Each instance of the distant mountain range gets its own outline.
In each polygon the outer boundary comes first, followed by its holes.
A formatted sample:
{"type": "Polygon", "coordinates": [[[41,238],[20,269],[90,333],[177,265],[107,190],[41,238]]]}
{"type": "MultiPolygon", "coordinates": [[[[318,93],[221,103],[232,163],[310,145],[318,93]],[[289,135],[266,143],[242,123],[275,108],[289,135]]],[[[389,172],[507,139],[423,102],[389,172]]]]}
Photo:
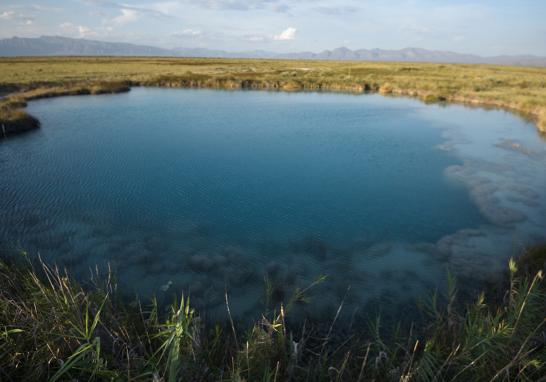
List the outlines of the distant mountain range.
{"type": "Polygon", "coordinates": [[[288,59],[341,60],[423,62],[448,63],[473,63],[536,66],[546,67],[546,57],[541,57],[530,55],[481,57],[477,55],[463,54],[446,51],[435,51],[418,48],[407,48],[398,50],[366,49],[353,50],[343,47],[316,53],[312,52],[278,53],[263,51],[253,51],[233,52],[196,48],[179,48],[169,49],[125,43],[119,43],[99,41],[84,39],[76,39],[57,36],[43,36],[35,38],[22,38],[16,37],[0,40],[0,56],[155,56],[178,57],[259,58],[288,59]]]}

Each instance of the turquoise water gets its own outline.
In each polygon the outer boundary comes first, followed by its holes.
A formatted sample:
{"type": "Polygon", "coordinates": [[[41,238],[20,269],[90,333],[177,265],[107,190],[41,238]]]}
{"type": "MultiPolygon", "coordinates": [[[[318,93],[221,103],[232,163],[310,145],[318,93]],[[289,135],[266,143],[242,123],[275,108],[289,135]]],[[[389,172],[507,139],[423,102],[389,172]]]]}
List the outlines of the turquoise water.
{"type": "Polygon", "coordinates": [[[351,311],[368,311],[383,302],[402,307],[443,284],[447,267],[478,287],[479,281],[499,273],[506,259],[519,246],[544,239],[546,204],[542,191],[546,185],[545,142],[539,138],[533,126],[507,113],[454,106],[427,106],[414,100],[363,95],[137,88],[126,94],[68,97],[31,102],[28,110],[42,121],[42,130],[0,142],[0,244],[3,248],[22,249],[63,265],[78,275],[88,275],[90,266],[114,267],[121,287],[129,293],[165,296],[182,289],[191,295],[193,302],[210,315],[224,314],[224,292],[227,288],[235,315],[257,314],[263,310],[266,279],[271,286],[273,303],[288,299],[295,288],[304,288],[320,275],[328,275],[326,281],[308,292],[313,303],[296,307],[301,314],[320,317],[336,308],[345,295],[351,311]]]}

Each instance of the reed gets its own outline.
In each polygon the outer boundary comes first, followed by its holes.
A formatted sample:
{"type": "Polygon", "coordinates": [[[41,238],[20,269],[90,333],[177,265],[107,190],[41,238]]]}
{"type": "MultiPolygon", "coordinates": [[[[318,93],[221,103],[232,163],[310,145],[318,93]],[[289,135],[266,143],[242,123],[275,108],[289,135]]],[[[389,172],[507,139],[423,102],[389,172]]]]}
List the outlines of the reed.
{"type": "Polygon", "coordinates": [[[292,312],[283,304],[264,312],[262,318],[246,330],[223,322],[213,324],[202,321],[188,298],[182,297],[163,310],[154,299],[145,304],[140,301],[127,302],[120,298],[113,274],[95,274],[83,285],[60,270],[41,261],[4,260],[0,262],[0,378],[7,381],[30,380],[61,380],[246,381],[466,381],[473,380],[508,381],[535,381],[545,377],[546,347],[546,288],[543,278],[543,247],[537,260],[525,273],[516,261],[511,260],[501,294],[479,294],[473,303],[462,305],[459,300],[455,278],[449,275],[446,295],[435,293],[423,307],[428,317],[420,326],[412,325],[406,331],[400,325],[383,338],[380,318],[369,324],[369,330],[355,330],[334,336],[337,313],[325,331],[307,323],[297,328],[290,327],[286,321],[292,312]]]}

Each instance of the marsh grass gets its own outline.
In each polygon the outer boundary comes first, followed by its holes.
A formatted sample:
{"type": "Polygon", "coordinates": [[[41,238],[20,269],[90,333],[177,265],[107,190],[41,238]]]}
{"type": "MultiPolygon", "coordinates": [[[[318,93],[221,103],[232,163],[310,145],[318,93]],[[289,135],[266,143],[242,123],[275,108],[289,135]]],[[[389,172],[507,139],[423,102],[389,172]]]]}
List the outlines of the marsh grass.
{"type": "Polygon", "coordinates": [[[9,91],[9,95],[0,101],[0,121],[6,121],[6,110],[20,109],[25,101],[38,98],[64,95],[113,93],[127,90],[131,86],[149,86],[239,89],[259,89],[293,91],[334,91],[358,93],[377,92],[386,95],[399,95],[415,97],[427,103],[452,102],[507,109],[532,118],[542,132],[546,132],[546,68],[538,68],[480,65],[416,63],[395,63],[237,59],[85,57],[49,57],[45,58],[0,58],[0,90],[9,91]]]}
{"type": "MultiPolygon", "coordinates": [[[[247,329],[238,327],[232,322],[204,323],[191,305],[191,298],[182,296],[164,308],[154,299],[145,304],[137,300],[130,303],[120,298],[112,273],[100,275],[95,271],[89,281],[82,285],[59,269],[39,261],[32,262],[26,259],[0,261],[0,379],[8,381],[31,380],[122,380],[185,381],[475,381],[537,381],[546,376],[546,300],[541,259],[523,273],[515,261],[510,261],[502,294],[480,294],[472,304],[460,305],[455,277],[449,275],[446,294],[435,293],[422,305],[428,319],[418,325],[397,325],[384,336],[380,317],[368,324],[369,330],[343,330],[337,333],[336,320],[344,306],[342,301],[335,316],[330,318],[326,330],[307,322],[295,329],[286,323],[291,313],[290,302],[265,310],[262,317],[247,329]]],[[[303,301],[306,288],[288,301],[303,301]]],[[[226,306],[229,313],[229,300],[226,292],[226,306]]]]}
{"type": "Polygon", "coordinates": [[[39,120],[24,111],[28,101],[37,99],[63,96],[70,95],[85,95],[115,93],[129,91],[129,87],[126,83],[118,82],[111,82],[107,83],[100,82],[91,84],[68,85],[49,87],[41,87],[9,95],[0,101],[0,138],[26,131],[39,128],[40,124],[39,120]]]}

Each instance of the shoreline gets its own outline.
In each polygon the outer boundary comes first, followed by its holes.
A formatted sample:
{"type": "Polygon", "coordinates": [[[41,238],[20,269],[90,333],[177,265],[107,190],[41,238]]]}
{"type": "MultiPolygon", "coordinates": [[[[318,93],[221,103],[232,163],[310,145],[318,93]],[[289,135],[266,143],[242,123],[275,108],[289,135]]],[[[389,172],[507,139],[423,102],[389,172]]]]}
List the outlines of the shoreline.
{"type": "Polygon", "coordinates": [[[358,80],[316,82],[297,77],[287,80],[279,78],[267,79],[257,79],[242,74],[239,79],[232,76],[214,77],[210,75],[187,73],[181,76],[160,76],[153,78],[138,80],[74,82],[68,84],[63,81],[38,83],[37,86],[12,83],[0,85],[4,95],[0,100],[0,139],[40,127],[39,121],[24,110],[28,101],[39,99],[71,95],[86,95],[115,94],[129,91],[133,87],[188,88],[201,89],[286,91],[291,92],[339,92],[357,94],[379,94],[385,96],[400,96],[414,98],[428,104],[446,103],[505,110],[533,122],[541,135],[546,135],[546,107],[532,106],[515,102],[509,103],[500,99],[488,98],[481,99],[475,95],[445,94],[440,91],[390,85],[388,81],[382,84],[375,81],[365,82],[358,80]]]}

